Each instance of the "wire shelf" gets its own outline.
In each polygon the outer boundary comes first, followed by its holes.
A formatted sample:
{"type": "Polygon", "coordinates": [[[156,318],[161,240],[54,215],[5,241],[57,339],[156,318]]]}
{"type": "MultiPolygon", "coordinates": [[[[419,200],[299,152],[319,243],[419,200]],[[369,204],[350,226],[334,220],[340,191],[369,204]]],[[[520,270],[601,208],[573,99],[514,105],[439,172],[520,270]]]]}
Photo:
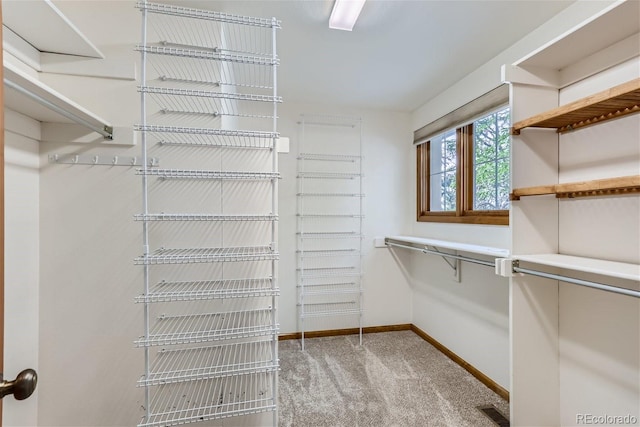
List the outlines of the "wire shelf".
{"type": "Polygon", "coordinates": [[[159,248],[150,254],[141,256],[135,259],[135,264],[140,265],[173,264],[185,264],[198,263],[221,262],[255,261],[274,260],[278,260],[278,253],[273,250],[270,246],[250,246],[246,247],[184,248],[159,248]]]}
{"type": "Polygon", "coordinates": [[[166,84],[185,84],[210,87],[220,86],[239,89],[244,88],[263,91],[272,91],[273,85],[274,68],[280,63],[277,58],[224,52],[180,47],[140,45],[136,49],[146,54],[150,67],[148,71],[148,81],[157,81],[166,84]]]}
{"type": "Polygon", "coordinates": [[[163,349],[158,352],[147,377],[143,376],[138,382],[138,386],[153,386],[165,384],[225,377],[230,376],[251,374],[259,372],[275,372],[278,368],[277,361],[274,361],[273,346],[270,341],[255,341],[257,342],[237,343],[214,346],[172,350],[163,349]]]}
{"type": "Polygon", "coordinates": [[[348,173],[326,172],[299,172],[297,176],[298,178],[319,179],[353,179],[364,176],[359,173],[348,173]]]}
{"type": "Polygon", "coordinates": [[[133,216],[136,221],[235,221],[239,222],[248,221],[262,221],[266,222],[278,220],[278,216],[271,214],[254,215],[248,214],[237,215],[231,214],[207,214],[185,213],[176,213],[172,214],[166,213],[152,213],[148,214],[137,214],[133,216]]]}
{"type": "Polygon", "coordinates": [[[341,116],[333,115],[311,114],[313,115],[301,115],[301,123],[305,126],[333,126],[355,128],[361,124],[361,119],[358,117],[341,116]]]}
{"type": "Polygon", "coordinates": [[[274,96],[264,95],[220,92],[200,90],[145,86],[138,89],[142,93],[148,94],[160,108],[160,112],[168,114],[174,113],[181,114],[197,114],[215,117],[222,116],[230,116],[265,119],[273,119],[274,110],[273,103],[281,103],[283,98],[274,96]]]}
{"type": "MultiPolygon", "coordinates": [[[[362,314],[362,310],[358,306],[358,301],[346,301],[344,302],[322,303],[308,303],[304,304],[304,312],[299,316],[302,318],[332,316],[343,316],[358,315],[362,314]]],[[[299,305],[297,306],[301,307],[303,306],[299,305]]]]}
{"type": "Polygon", "coordinates": [[[341,239],[358,238],[362,238],[365,236],[356,232],[299,232],[295,234],[298,234],[301,238],[312,239],[341,239]]]}
{"type": "Polygon", "coordinates": [[[331,192],[323,193],[310,193],[304,192],[306,193],[297,193],[297,196],[302,197],[364,197],[365,195],[361,193],[329,193],[331,192]]]}
{"type": "Polygon", "coordinates": [[[279,178],[281,174],[270,172],[230,172],[202,170],[168,169],[140,169],[135,172],[139,175],[156,176],[165,179],[202,179],[225,180],[270,180],[279,178]]]}
{"type": "Polygon", "coordinates": [[[330,161],[349,162],[354,162],[362,159],[362,157],[358,155],[350,155],[330,154],[308,153],[301,153],[296,159],[303,160],[330,161]]]}
{"type": "Polygon", "coordinates": [[[236,15],[207,10],[198,9],[164,4],[155,3],[144,1],[139,1],[136,5],[137,8],[153,13],[170,15],[176,17],[182,17],[236,24],[269,28],[273,27],[277,28],[281,28],[281,21],[277,20],[236,15]]]}
{"type": "Polygon", "coordinates": [[[349,266],[347,267],[332,267],[310,268],[298,268],[297,271],[301,273],[300,278],[304,280],[305,279],[315,279],[319,278],[340,277],[361,277],[361,272],[353,266],[349,266]]]}
{"type": "Polygon", "coordinates": [[[315,250],[298,250],[296,251],[300,256],[302,258],[331,257],[357,256],[361,255],[359,249],[353,248],[346,249],[337,249],[315,250]]]}
{"type": "Polygon", "coordinates": [[[153,303],[179,301],[188,301],[233,298],[275,296],[279,295],[279,289],[273,287],[272,279],[268,278],[262,279],[240,279],[218,280],[196,281],[162,281],[158,283],[151,289],[147,295],[141,295],[135,298],[135,303],[153,303]]]}
{"type": "Polygon", "coordinates": [[[304,286],[298,285],[298,288],[301,288],[304,295],[324,295],[347,294],[359,294],[362,290],[360,286],[355,282],[341,282],[343,283],[317,284],[305,284],[304,286]]]}
{"type": "Polygon", "coordinates": [[[191,423],[271,411],[276,409],[276,398],[273,388],[275,373],[262,373],[244,375],[215,379],[183,383],[162,385],[154,395],[149,408],[149,415],[142,419],[138,427],[156,427],[173,426],[191,423]]]}
{"type": "Polygon", "coordinates": [[[225,147],[232,148],[255,148],[272,149],[274,144],[274,139],[279,137],[279,133],[274,132],[231,130],[206,128],[179,127],[175,126],[141,125],[135,125],[133,129],[155,136],[161,144],[174,145],[225,147]]]}
{"type": "Polygon", "coordinates": [[[319,214],[298,214],[296,215],[302,219],[309,218],[311,219],[316,218],[364,218],[364,215],[354,214],[323,214],[317,213],[319,214]]]}
{"type": "Polygon", "coordinates": [[[272,323],[272,309],[259,309],[255,310],[173,316],[160,316],[148,336],[142,337],[135,342],[137,347],[142,347],[199,343],[241,338],[265,336],[277,333],[279,326],[272,323]]]}

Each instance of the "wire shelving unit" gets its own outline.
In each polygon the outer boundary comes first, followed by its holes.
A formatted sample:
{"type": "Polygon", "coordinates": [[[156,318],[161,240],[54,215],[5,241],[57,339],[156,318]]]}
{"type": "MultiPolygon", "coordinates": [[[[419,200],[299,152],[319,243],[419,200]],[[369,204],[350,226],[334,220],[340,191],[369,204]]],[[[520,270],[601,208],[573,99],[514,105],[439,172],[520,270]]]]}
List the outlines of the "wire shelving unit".
{"type": "Polygon", "coordinates": [[[141,55],[142,73],[138,89],[141,99],[141,122],[134,127],[141,134],[142,167],[136,172],[142,179],[142,211],[133,218],[142,224],[143,236],[142,254],[133,261],[143,269],[143,291],[134,301],[143,306],[143,331],[134,344],[144,351],[144,372],[137,384],[144,389],[143,413],[139,426],[173,426],[272,411],[274,427],[277,423],[278,322],[276,309],[279,292],[277,277],[278,168],[276,146],[277,137],[277,106],[283,100],[277,94],[277,70],[276,35],[281,23],[277,20],[242,16],[140,0],[137,4],[142,16],[142,42],[135,48],[141,55]],[[167,169],[146,161],[161,152],[167,169]],[[249,185],[251,197],[246,197],[249,185]]]}
{"type": "Polygon", "coordinates": [[[313,115],[303,115],[300,119],[300,141],[297,159],[298,168],[297,215],[297,279],[299,326],[301,333],[301,348],[305,349],[305,332],[309,330],[333,329],[358,326],[360,343],[362,339],[363,290],[362,275],[363,203],[363,184],[361,119],[352,117],[313,115]]]}

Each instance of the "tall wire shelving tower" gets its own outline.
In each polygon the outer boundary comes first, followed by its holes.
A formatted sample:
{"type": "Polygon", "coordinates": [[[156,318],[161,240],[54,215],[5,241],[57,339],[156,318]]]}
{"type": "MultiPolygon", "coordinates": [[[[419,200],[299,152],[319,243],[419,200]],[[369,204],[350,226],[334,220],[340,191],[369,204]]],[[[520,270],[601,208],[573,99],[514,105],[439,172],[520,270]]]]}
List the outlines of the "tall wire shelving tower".
{"type": "Polygon", "coordinates": [[[362,340],[363,290],[362,274],[363,211],[362,131],[360,118],[324,115],[302,115],[300,119],[300,139],[298,156],[297,229],[297,272],[298,312],[302,337],[301,346],[304,351],[306,332],[312,330],[356,328],[361,345],[362,340]]]}
{"type": "Polygon", "coordinates": [[[142,213],[134,217],[143,227],[143,253],[134,262],[143,267],[143,293],[135,300],[144,307],[143,335],[134,343],[144,351],[144,372],[137,385],[144,388],[144,414],[139,426],[170,426],[273,411],[273,425],[277,425],[277,372],[278,368],[277,271],[278,170],[276,146],[277,134],[277,71],[276,36],[280,21],[141,1],[136,4],[142,15],[142,43],[136,48],[141,54],[141,123],[135,127],[140,134],[143,168],[137,171],[142,180],[142,213]],[[147,163],[151,156],[161,159],[163,168],[147,163]]]}

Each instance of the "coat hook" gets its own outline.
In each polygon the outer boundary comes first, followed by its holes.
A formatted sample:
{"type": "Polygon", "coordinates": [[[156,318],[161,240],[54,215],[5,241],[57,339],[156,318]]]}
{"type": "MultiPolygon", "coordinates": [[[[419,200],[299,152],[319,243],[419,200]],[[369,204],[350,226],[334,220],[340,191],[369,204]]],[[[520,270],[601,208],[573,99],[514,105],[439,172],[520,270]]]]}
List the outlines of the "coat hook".
{"type": "Polygon", "coordinates": [[[100,156],[96,155],[93,158],[93,164],[96,165],[98,163],[99,157],[100,156]]]}
{"type": "Polygon", "coordinates": [[[118,156],[114,156],[112,162],[113,165],[116,165],[118,162],[118,156]]]}

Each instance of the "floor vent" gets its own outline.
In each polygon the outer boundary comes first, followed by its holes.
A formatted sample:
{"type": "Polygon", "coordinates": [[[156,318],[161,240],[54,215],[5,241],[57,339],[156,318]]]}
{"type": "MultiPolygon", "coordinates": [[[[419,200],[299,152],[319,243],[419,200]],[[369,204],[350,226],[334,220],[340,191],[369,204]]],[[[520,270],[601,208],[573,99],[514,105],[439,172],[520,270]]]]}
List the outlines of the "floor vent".
{"type": "Polygon", "coordinates": [[[502,427],[510,427],[510,422],[497,408],[492,405],[488,405],[484,406],[478,406],[477,409],[494,422],[497,426],[502,427]]]}

